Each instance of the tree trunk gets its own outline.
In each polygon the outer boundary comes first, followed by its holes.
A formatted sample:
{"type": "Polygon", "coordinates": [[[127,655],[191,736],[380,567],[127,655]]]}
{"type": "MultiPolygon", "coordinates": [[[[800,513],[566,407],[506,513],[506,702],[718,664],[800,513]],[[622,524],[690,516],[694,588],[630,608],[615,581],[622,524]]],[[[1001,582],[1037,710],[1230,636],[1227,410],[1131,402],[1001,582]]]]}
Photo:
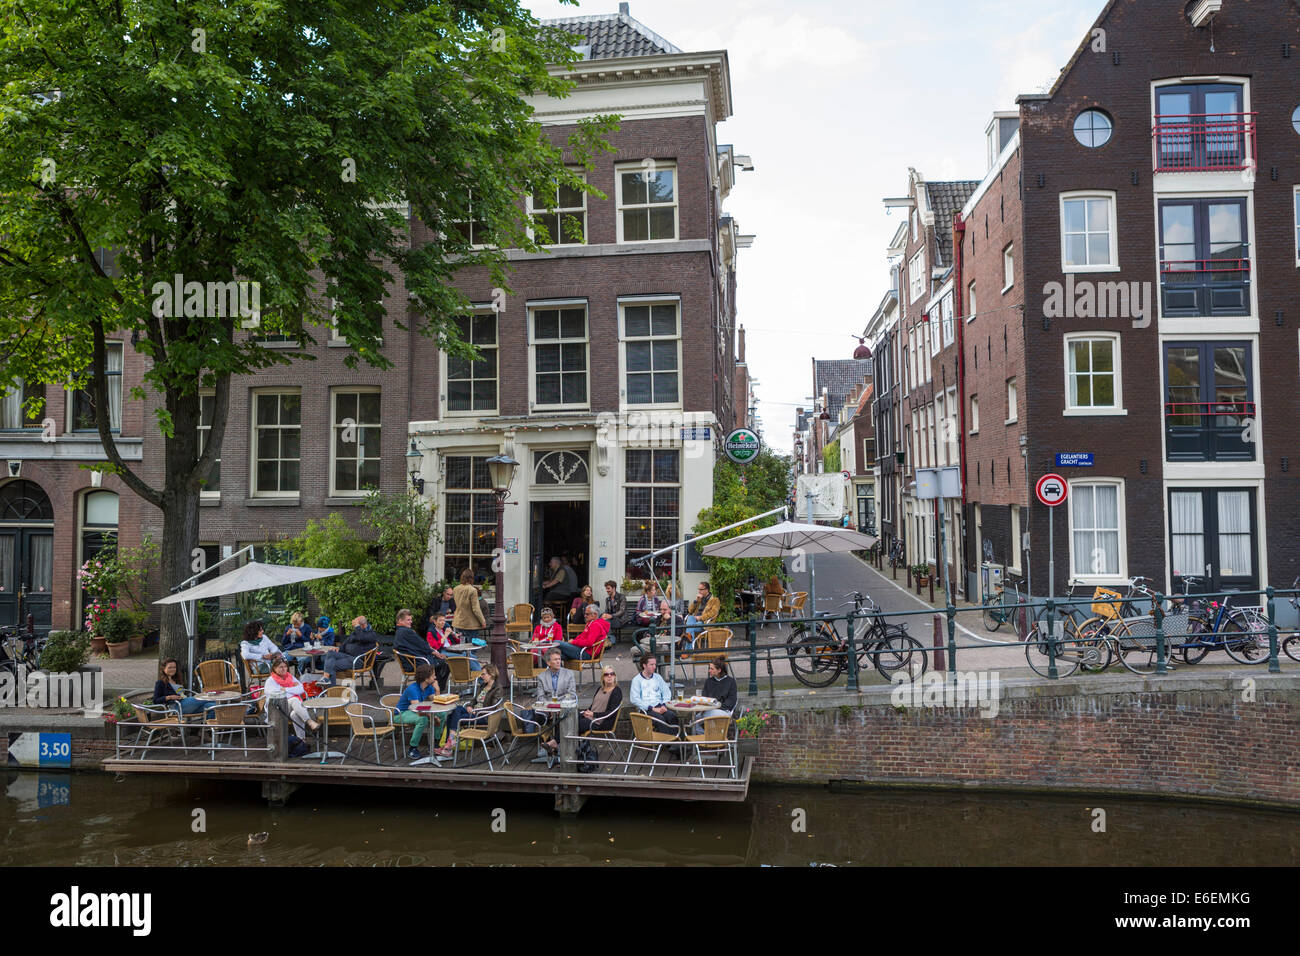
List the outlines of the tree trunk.
{"type": "MultiPolygon", "coordinates": [[[[170,593],[173,587],[196,573],[192,566],[192,551],[197,546],[199,534],[199,495],[197,491],[170,491],[164,495],[163,532],[161,546],[161,579],[160,597],[170,593]]],[[[182,662],[182,674],[188,661],[189,640],[180,604],[163,606],[159,642],[159,656],[163,661],[172,656],[182,662]]]]}

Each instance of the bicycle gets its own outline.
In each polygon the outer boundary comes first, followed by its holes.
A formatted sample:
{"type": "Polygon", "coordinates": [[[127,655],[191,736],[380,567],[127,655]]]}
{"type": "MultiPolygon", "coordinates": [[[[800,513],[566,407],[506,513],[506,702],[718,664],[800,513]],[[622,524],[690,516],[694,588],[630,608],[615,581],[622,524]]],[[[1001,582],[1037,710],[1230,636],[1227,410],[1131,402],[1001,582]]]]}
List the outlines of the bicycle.
{"type": "MultiPolygon", "coordinates": [[[[905,672],[913,679],[923,674],[928,666],[928,658],[920,642],[908,634],[905,625],[886,624],[881,610],[869,596],[854,591],[851,597],[855,617],[870,621],[865,630],[854,638],[858,645],[856,657],[858,667],[871,666],[889,682],[897,672],[905,672]]],[[[807,621],[795,621],[785,647],[793,674],[802,683],[811,687],[825,687],[834,682],[846,667],[849,647],[847,639],[842,637],[831,620],[818,620],[815,631],[807,621]]],[[[818,618],[830,617],[827,612],[820,612],[818,618]]],[[[850,602],[846,602],[840,607],[848,607],[850,602]]]]}
{"type": "Polygon", "coordinates": [[[901,541],[896,540],[890,549],[889,558],[891,570],[896,570],[904,561],[904,549],[901,541]]]}
{"type": "MultiPolygon", "coordinates": [[[[1133,673],[1145,675],[1154,672],[1159,665],[1159,650],[1157,646],[1155,615],[1157,610],[1155,592],[1142,582],[1150,580],[1141,576],[1130,579],[1128,595],[1102,587],[1095,589],[1093,609],[1096,615],[1079,627],[1079,639],[1088,642],[1106,641],[1112,658],[1118,658],[1122,665],[1133,673]],[[1151,613],[1147,614],[1141,606],[1141,598],[1149,601],[1151,613]]],[[[1191,612],[1178,608],[1171,608],[1170,612],[1163,612],[1162,624],[1166,657],[1180,653],[1180,649],[1195,633],[1191,612]]]]}
{"type": "MultiPolygon", "coordinates": [[[[1282,641],[1282,651],[1293,660],[1300,662],[1300,633],[1294,633],[1282,641]]],[[[1287,600],[1300,612],[1300,598],[1294,595],[1287,600]]],[[[1291,590],[1295,590],[1300,583],[1300,576],[1292,582],[1291,590]]]]}
{"type": "MultiPolygon", "coordinates": [[[[1005,584],[996,587],[993,594],[984,594],[981,599],[985,607],[982,615],[986,628],[991,631],[997,631],[1003,623],[1012,620],[1021,603],[1021,599],[1017,583],[1008,575],[1005,584]]],[[[1023,630],[1023,622],[1017,625],[1017,631],[1023,630]]]]}
{"type": "MultiPolygon", "coordinates": [[[[1054,657],[1058,677],[1069,677],[1081,668],[1086,672],[1099,673],[1107,669],[1112,662],[1113,654],[1111,642],[1104,637],[1081,631],[1090,620],[1079,605],[1066,604],[1054,610],[1054,620],[1059,626],[1059,634],[1049,635],[1046,628],[1047,619],[1046,604],[1034,610],[1032,631],[1024,635],[1026,659],[1031,669],[1041,676],[1050,677],[1054,657]],[[1031,639],[1030,633],[1038,635],[1031,639]]],[[[1070,601],[1076,597],[1075,590],[1083,585],[1071,579],[1065,600],[1070,601]]]]}
{"type": "Polygon", "coordinates": [[[0,669],[8,670],[16,676],[20,665],[25,667],[29,672],[40,668],[40,653],[44,645],[44,639],[39,639],[32,635],[27,634],[16,625],[0,627],[0,669]]]}
{"type": "MultiPolygon", "coordinates": [[[[1223,650],[1237,663],[1248,664],[1263,663],[1268,657],[1268,621],[1258,607],[1233,607],[1231,595],[1225,595],[1222,601],[1191,598],[1188,594],[1192,581],[1200,583],[1200,578],[1188,577],[1184,579],[1184,597],[1178,605],[1189,610],[1192,639],[1183,644],[1178,651],[1181,660],[1190,665],[1198,663],[1212,650],[1223,650]]],[[[1295,652],[1300,655],[1300,644],[1295,652]]]]}

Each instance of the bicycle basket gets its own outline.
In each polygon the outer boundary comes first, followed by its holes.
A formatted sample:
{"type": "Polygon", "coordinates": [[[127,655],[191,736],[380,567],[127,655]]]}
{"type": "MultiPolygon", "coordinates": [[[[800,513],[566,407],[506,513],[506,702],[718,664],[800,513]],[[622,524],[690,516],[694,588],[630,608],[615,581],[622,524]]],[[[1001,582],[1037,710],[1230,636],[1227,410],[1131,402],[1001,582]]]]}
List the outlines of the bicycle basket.
{"type": "Polygon", "coordinates": [[[1093,614],[1106,619],[1113,619],[1120,617],[1120,609],[1123,599],[1123,595],[1116,591],[1102,587],[1097,587],[1094,592],[1091,610],[1093,614]],[[1108,598],[1118,599],[1115,603],[1111,603],[1108,598]]]}

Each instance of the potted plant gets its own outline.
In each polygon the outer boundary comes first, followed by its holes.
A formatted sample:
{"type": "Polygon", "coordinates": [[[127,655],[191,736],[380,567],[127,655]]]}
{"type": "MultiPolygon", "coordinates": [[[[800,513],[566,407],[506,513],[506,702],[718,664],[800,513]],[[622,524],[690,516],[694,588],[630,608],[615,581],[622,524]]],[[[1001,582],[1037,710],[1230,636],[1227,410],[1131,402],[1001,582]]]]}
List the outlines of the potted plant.
{"type": "Polygon", "coordinates": [[[921,562],[916,564],[911,567],[911,572],[918,586],[924,586],[928,585],[931,574],[931,570],[928,563],[921,562]]]}
{"type": "Polygon", "coordinates": [[[130,639],[135,630],[135,621],[130,613],[119,610],[112,610],[105,616],[101,626],[102,633],[107,645],[111,659],[123,659],[127,657],[130,651],[130,639]]]}
{"type": "Polygon", "coordinates": [[[132,621],[133,627],[129,640],[129,654],[137,654],[142,652],[145,638],[144,629],[147,613],[143,611],[127,611],[132,621]]]}
{"type": "Polygon", "coordinates": [[[736,720],[738,734],[737,747],[737,753],[739,757],[750,756],[757,757],[759,748],[758,739],[761,734],[768,726],[773,715],[769,712],[749,711],[736,720]]]}

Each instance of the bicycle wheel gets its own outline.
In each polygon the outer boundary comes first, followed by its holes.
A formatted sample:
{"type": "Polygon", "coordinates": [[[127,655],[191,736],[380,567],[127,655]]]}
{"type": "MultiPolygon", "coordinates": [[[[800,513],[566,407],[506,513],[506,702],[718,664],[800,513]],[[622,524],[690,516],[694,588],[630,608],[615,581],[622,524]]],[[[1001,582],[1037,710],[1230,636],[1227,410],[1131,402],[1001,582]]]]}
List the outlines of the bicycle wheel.
{"type": "Polygon", "coordinates": [[[1234,661],[1244,664],[1258,664],[1267,661],[1269,652],[1266,626],[1258,616],[1245,613],[1238,614],[1233,613],[1225,623],[1223,633],[1224,649],[1234,661]]]}
{"type": "MultiPolygon", "coordinates": [[[[1058,678],[1068,677],[1074,674],[1084,659],[1078,640],[1054,640],[1054,647],[1049,647],[1049,641],[1038,628],[1029,632],[1025,645],[1025,652],[1028,665],[1040,676],[1051,677],[1050,669],[1053,653],[1058,678]]],[[[1105,647],[1105,638],[1091,635],[1089,639],[1089,646],[1095,646],[1098,641],[1105,647]]]]}
{"type": "Polygon", "coordinates": [[[845,665],[842,644],[837,633],[830,625],[822,623],[817,634],[804,624],[798,623],[792,626],[792,632],[785,645],[793,675],[802,683],[811,687],[825,687],[834,682],[839,676],[845,665]]]}
{"type": "Polygon", "coordinates": [[[984,608],[983,613],[983,621],[986,629],[993,632],[997,631],[1005,620],[1004,612],[1001,611],[999,605],[991,605],[984,608]]]}
{"type": "Polygon", "coordinates": [[[1282,643],[1282,649],[1287,656],[1296,661],[1300,662],[1300,633],[1286,638],[1282,643]]]}
{"type": "Polygon", "coordinates": [[[1189,636],[1193,639],[1175,648],[1174,656],[1183,663],[1193,666],[1203,660],[1210,650],[1208,640],[1212,639],[1209,622],[1201,616],[1193,616],[1189,622],[1189,636]]]}
{"type": "Polygon", "coordinates": [[[924,674],[928,666],[927,654],[919,641],[908,634],[899,625],[892,625],[886,629],[886,634],[883,640],[870,652],[873,665],[883,678],[892,682],[894,674],[905,673],[913,680],[924,674]]]}
{"type": "MultiPolygon", "coordinates": [[[[1119,633],[1114,635],[1114,650],[1124,667],[1136,674],[1147,675],[1154,673],[1158,665],[1158,653],[1155,635],[1146,633],[1147,628],[1152,626],[1130,625],[1119,623],[1119,633]]],[[[1165,651],[1168,653],[1168,643],[1165,651]]]]}

